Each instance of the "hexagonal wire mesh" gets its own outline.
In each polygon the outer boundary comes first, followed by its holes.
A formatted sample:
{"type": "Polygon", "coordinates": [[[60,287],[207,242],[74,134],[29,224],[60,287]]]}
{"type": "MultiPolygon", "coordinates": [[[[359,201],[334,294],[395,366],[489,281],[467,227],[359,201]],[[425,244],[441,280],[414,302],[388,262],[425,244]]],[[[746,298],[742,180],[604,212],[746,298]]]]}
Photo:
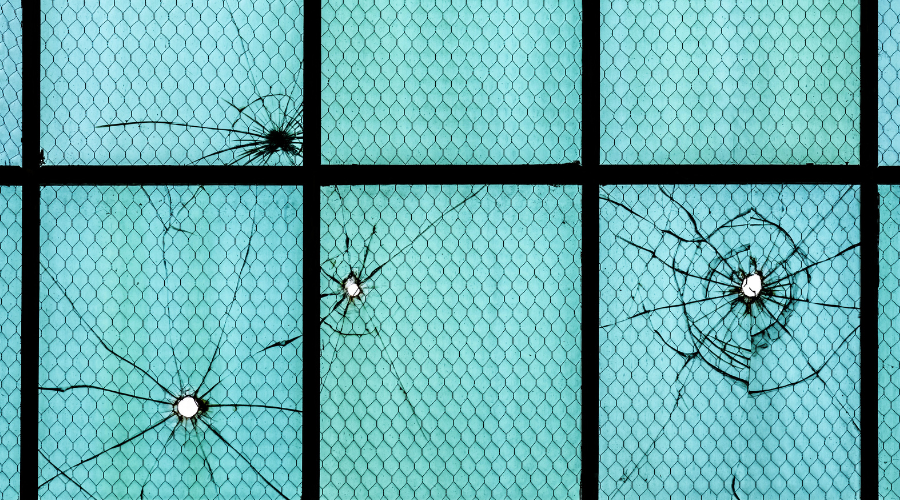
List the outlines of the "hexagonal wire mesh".
{"type": "Polygon", "coordinates": [[[41,137],[48,164],[201,164],[244,163],[302,164],[302,156],[283,148],[271,158],[241,157],[263,142],[273,146],[285,145],[285,137],[269,133],[283,126],[302,146],[302,4],[299,0],[273,1],[206,0],[189,2],[166,0],[138,3],[125,0],[102,0],[99,7],[69,0],[55,0],[43,9],[42,28],[41,137]],[[130,125],[101,128],[95,127],[116,123],[130,125]]]}
{"type": "Polygon", "coordinates": [[[682,495],[692,498],[858,498],[860,482],[859,376],[859,196],[857,186],[644,186],[602,187],[600,191],[600,451],[600,489],[602,498],[668,497],[682,495]]]}
{"type": "Polygon", "coordinates": [[[900,329],[897,324],[900,319],[900,303],[895,296],[898,288],[898,250],[900,246],[900,231],[897,226],[900,221],[900,186],[883,186],[879,187],[880,204],[879,273],[880,277],[879,290],[879,370],[878,399],[879,421],[879,495],[886,499],[900,499],[900,435],[897,430],[900,425],[900,346],[900,329]]]}
{"type": "Polygon", "coordinates": [[[878,165],[900,165],[900,45],[898,41],[900,34],[892,35],[894,31],[898,29],[900,18],[900,2],[886,0],[878,1],[878,28],[879,103],[878,116],[879,122],[878,153],[878,165]]]}
{"type": "Polygon", "coordinates": [[[600,164],[770,164],[805,163],[832,164],[859,163],[860,30],[858,1],[788,0],[781,2],[724,0],[720,1],[687,0],[639,1],[615,0],[602,4],[601,47],[601,117],[600,164]]]}
{"type": "Polygon", "coordinates": [[[581,186],[342,186],[323,189],[321,230],[322,420],[322,498],[486,498],[498,495],[511,498],[578,498],[581,466],[581,270],[581,186]]]}
{"type": "Polygon", "coordinates": [[[6,1],[0,3],[0,36],[2,40],[0,47],[4,56],[0,70],[0,106],[2,110],[0,121],[0,165],[21,165],[21,147],[22,133],[21,129],[22,115],[22,104],[21,100],[22,88],[22,42],[21,3],[6,1]]]}
{"type": "Polygon", "coordinates": [[[296,335],[301,325],[301,236],[302,197],[300,188],[178,186],[174,187],[44,188],[42,192],[41,297],[39,463],[40,493],[57,498],[296,498],[301,490],[302,372],[298,341],[287,347],[266,349],[274,340],[296,335]],[[198,412],[191,420],[188,409],[176,415],[174,402],[192,396],[198,412]]]}
{"type": "Polygon", "coordinates": [[[552,2],[509,0],[487,7],[461,1],[426,1],[380,0],[369,2],[331,0],[323,3],[322,162],[328,164],[482,164],[566,163],[581,159],[581,1],[569,0],[552,2]]]}
{"type": "Polygon", "coordinates": [[[0,191],[0,355],[6,373],[0,379],[0,500],[11,500],[19,498],[20,431],[21,381],[21,286],[22,260],[21,246],[22,234],[21,187],[1,186],[0,191]]]}

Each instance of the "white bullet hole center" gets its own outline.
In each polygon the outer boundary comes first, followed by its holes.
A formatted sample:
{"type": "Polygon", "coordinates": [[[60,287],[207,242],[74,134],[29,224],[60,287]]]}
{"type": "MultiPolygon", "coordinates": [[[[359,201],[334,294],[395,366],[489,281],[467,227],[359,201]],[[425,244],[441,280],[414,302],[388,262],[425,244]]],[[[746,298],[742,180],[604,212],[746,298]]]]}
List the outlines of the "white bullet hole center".
{"type": "Polygon", "coordinates": [[[183,417],[187,418],[191,418],[195,416],[199,410],[199,406],[194,398],[190,396],[188,396],[181,399],[177,404],[177,410],[179,414],[183,417]]]}
{"type": "Polygon", "coordinates": [[[743,281],[741,288],[743,294],[748,297],[757,297],[760,292],[762,288],[762,283],[761,276],[755,273],[754,274],[747,276],[743,281]]]}
{"type": "Polygon", "coordinates": [[[347,281],[345,285],[346,291],[349,296],[354,298],[360,295],[361,290],[360,288],[353,279],[347,281]]]}

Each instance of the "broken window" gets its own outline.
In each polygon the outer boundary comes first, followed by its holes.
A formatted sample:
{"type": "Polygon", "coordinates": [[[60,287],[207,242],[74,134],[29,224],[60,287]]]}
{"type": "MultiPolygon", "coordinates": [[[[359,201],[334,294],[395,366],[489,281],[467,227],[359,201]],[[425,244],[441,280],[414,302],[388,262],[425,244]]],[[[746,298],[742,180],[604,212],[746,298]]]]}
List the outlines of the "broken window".
{"type": "Polygon", "coordinates": [[[860,436],[859,411],[859,188],[850,186],[605,186],[600,188],[600,492],[604,498],[683,494],[705,498],[749,498],[802,492],[820,498],[859,492],[860,436]]]}
{"type": "Polygon", "coordinates": [[[295,336],[301,327],[301,189],[277,187],[131,186],[127,187],[63,187],[42,189],[39,403],[39,492],[53,498],[231,498],[251,493],[254,498],[299,498],[301,485],[302,367],[298,351],[301,341],[283,349],[263,349],[274,341],[295,336]]]}
{"type": "Polygon", "coordinates": [[[478,498],[495,496],[498,491],[515,498],[578,498],[581,466],[581,187],[575,186],[370,186],[323,186],[321,193],[321,422],[322,498],[420,498],[478,498]]]}
{"type": "Polygon", "coordinates": [[[236,0],[163,1],[144,3],[121,0],[103,0],[99,9],[74,2],[45,3],[42,18],[41,141],[49,164],[111,165],[184,164],[217,165],[302,165],[303,125],[302,45],[303,5],[298,1],[247,2],[236,0]]]}

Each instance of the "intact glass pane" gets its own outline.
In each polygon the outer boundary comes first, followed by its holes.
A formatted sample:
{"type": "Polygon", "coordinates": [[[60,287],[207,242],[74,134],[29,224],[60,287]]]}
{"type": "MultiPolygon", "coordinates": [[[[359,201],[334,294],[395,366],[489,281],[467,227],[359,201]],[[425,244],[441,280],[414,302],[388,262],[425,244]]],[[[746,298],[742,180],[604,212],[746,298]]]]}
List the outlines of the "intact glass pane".
{"type": "Polygon", "coordinates": [[[301,489],[302,367],[300,362],[302,198],[299,188],[263,187],[141,186],[133,187],[63,187],[42,189],[39,438],[39,492],[43,498],[158,499],[199,498],[299,498],[301,489]]]}
{"type": "Polygon", "coordinates": [[[330,0],[323,2],[322,119],[322,162],[326,164],[483,164],[568,163],[581,159],[581,2],[577,0],[542,2],[519,0],[484,5],[480,2],[444,1],[407,2],[394,0],[330,0]]]}
{"type": "Polygon", "coordinates": [[[643,1],[614,0],[601,3],[601,114],[600,164],[842,164],[859,162],[860,25],[858,0],[717,1],[679,0],[643,1]]]}
{"type": "Polygon", "coordinates": [[[578,499],[581,464],[581,190],[579,186],[337,186],[321,190],[321,394],[321,498],[388,499],[432,498],[461,499],[502,497],[528,499],[578,499]]]}
{"type": "Polygon", "coordinates": [[[0,191],[0,357],[3,367],[3,374],[0,378],[0,500],[19,499],[21,427],[20,411],[21,403],[21,328],[22,216],[21,187],[1,186],[0,191]]]}
{"type": "Polygon", "coordinates": [[[880,261],[878,338],[879,350],[878,402],[879,418],[879,494],[884,498],[900,497],[900,428],[900,369],[900,304],[896,296],[900,274],[898,254],[900,250],[900,232],[898,228],[900,217],[900,186],[879,186],[880,204],[880,228],[879,249],[880,261]]]}
{"type": "Polygon", "coordinates": [[[900,27],[900,1],[880,0],[878,4],[879,20],[878,30],[879,100],[879,109],[878,113],[879,125],[878,145],[879,149],[879,165],[900,165],[900,42],[900,35],[897,31],[900,27]]]}
{"type": "Polygon", "coordinates": [[[149,2],[106,0],[94,2],[56,0],[42,3],[41,143],[49,164],[133,165],[232,164],[296,165],[302,162],[302,43],[303,9],[300,0],[160,0],[149,2]],[[262,139],[275,152],[270,156],[254,142],[262,139]]]}
{"type": "Polygon", "coordinates": [[[0,65],[0,165],[7,165],[12,166],[21,165],[21,147],[22,133],[21,129],[22,115],[22,105],[21,101],[22,87],[22,41],[21,2],[9,0],[0,1],[0,36],[2,40],[0,47],[4,56],[0,65]]]}
{"type": "Polygon", "coordinates": [[[613,499],[686,497],[707,499],[762,498],[857,498],[860,486],[860,320],[859,189],[855,186],[605,186],[600,189],[600,497],[613,499]]]}

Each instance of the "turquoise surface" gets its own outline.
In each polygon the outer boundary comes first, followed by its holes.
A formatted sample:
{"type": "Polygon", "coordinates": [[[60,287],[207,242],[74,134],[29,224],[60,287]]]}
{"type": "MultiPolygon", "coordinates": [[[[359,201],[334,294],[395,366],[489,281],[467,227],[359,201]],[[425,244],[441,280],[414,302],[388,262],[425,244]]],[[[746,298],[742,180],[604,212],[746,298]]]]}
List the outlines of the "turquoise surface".
{"type": "Polygon", "coordinates": [[[321,188],[321,328],[321,495],[322,499],[499,498],[578,498],[581,467],[581,190],[579,186],[343,186],[321,188]],[[349,303],[342,282],[356,273],[362,296],[349,303]]]}
{"type": "Polygon", "coordinates": [[[858,498],[860,486],[859,307],[860,303],[859,188],[854,186],[603,186],[600,191],[600,498],[661,498],[745,499],[858,498]],[[738,294],[744,277],[758,272],[763,286],[756,302],[738,294]]]}
{"type": "Polygon", "coordinates": [[[22,105],[21,101],[22,87],[21,67],[22,63],[22,42],[21,3],[6,1],[0,3],[0,49],[4,55],[0,70],[0,105],[4,111],[0,119],[0,165],[21,165],[21,139],[22,105]]]}
{"type": "Polygon", "coordinates": [[[879,0],[878,5],[878,12],[879,18],[878,33],[879,105],[878,111],[879,129],[878,142],[879,152],[878,157],[879,165],[900,165],[900,43],[900,33],[897,32],[900,19],[900,2],[888,0],[879,0]]]}
{"type": "MultiPolygon", "coordinates": [[[[123,165],[167,164],[178,165],[193,162],[203,165],[229,163],[244,149],[200,159],[206,155],[242,144],[240,140],[257,139],[246,134],[280,121],[287,108],[290,116],[297,115],[288,101],[302,102],[302,45],[303,7],[300,1],[166,0],[145,3],[126,0],[104,0],[97,2],[58,0],[42,3],[41,142],[48,164],[123,165]],[[161,124],[149,124],[97,129],[97,125],[154,120],[228,129],[219,131],[161,124]]],[[[299,158],[279,153],[270,163],[294,164],[299,158]]]]}
{"type": "Polygon", "coordinates": [[[879,494],[886,499],[900,499],[900,406],[900,337],[900,304],[896,297],[900,274],[898,266],[898,251],[900,247],[900,232],[897,227],[900,222],[900,186],[881,185],[879,189],[880,200],[879,283],[878,293],[879,307],[878,329],[879,361],[878,389],[879,435],[879,494]]]}
{"type": "Polygon", "coordinates": [[[683,0],[639,1],[615,0],[600,4],[603,21],[600,25],[602,82],[599,89],[601,106],[600,164],[832,164],[859,163],[860,34],[859,1],[797,0],[770,2],[763,0],[683,0]]]}
{"type": "Polygon", "coordinates": [[[0,379],[0,500],[18,499],[20,482],[19,471],[20,454],[21,364],[21,277],[22,255],[21,250],[22,228],[22,216],[21,187],[1,186],[0,191],[0,358],[4,367],[4,374],[0,379]]]}
{"type": "Polygon", "coordinates": [[[41,193],[41,287],[39,392],[39,491],[42,497],[125,499],[222,498],[299,498],[301,486],[302,414],[290,410],[302,410],[301,338],[281,348],[264,349],[274,343],[298,336],[302,321],[302,198],[300,188],[262,187],[45,187],[41,193]],[[182,394],[194,394],[212,405],[201,420],[179,422],[172,405],[182,394]]]}
{"type": "Polygon", "coordinates": [[[573,0],[547,2],[505,1],[491,5],[474,2],[379,0],[329,0],[322,3],[322,164],[515,164],[566,163],[581,159],[582,84],[581,1],[573,0]]]}

